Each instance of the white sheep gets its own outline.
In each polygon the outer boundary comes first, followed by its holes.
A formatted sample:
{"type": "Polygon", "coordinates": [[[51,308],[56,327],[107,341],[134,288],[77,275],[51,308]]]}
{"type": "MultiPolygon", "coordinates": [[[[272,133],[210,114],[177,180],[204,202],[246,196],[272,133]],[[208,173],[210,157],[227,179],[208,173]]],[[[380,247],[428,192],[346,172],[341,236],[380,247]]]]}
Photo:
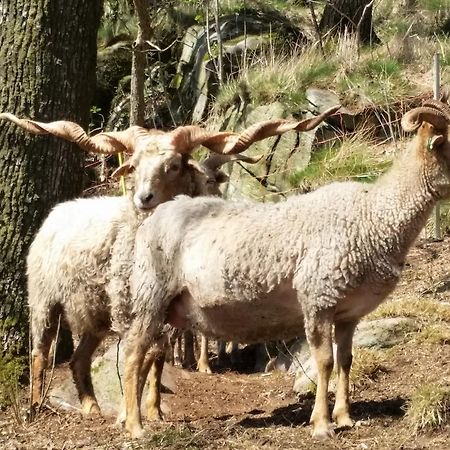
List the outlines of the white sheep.
{"type": "Polygon", "coordinates": [[[155,358],[162,350],[157,340],[165,322],[179,328],[195,328],[206,335],[221,339],[248,343],[292,338],[305,333],[318,367],[317,394],[311,417],[314,437],[324,438],[332,435],[328,406],[328,383],[333,366],[332,325],[337,346],[337,385],[336,400],[332,415],[339,427],[353,426],[349,411],[349,375],[352,359],[352,337],[358,321],[382,302],[394,288],[400,276],[408,250],[424,225],[436,201],[450,196],[450,144],[448,138],[450,107],[430,100],[426,106],[409,111],[402,119],[404,130],[418,132],[413,142],[388,171],[373,184],[350,182],[332,183],[308,194],[293,196],[286,201],[273,204],[225,201],[217,198],[188,198],[183,196],[160,206],[142,225],[137,232],[135,261],[131,281],[131,301],[122,307],[129,312],[130,321],[115,324],[126,336],[125,382],[126,428],[135,438],[143,433],[140,415],[139,374],[144,356],[150,345],[155,358]]]}
{"type": "MultiPolygon", "coordinates": [[[[133,156],[117,170],[116,175],[136,169],[136,189],[133,197],[103,197],[73,200],[59,204],[51,212],[40,229],[31,245],[27,261],[29,301],[33,346],[32,393],[32,404],[40,403],[44,374],[50,345],[56,333],[60,314],[73,332],[81,335],[80,342],[72,358],[71,367],[83,410],[87,413],[99,411],[90,376],[91,356],[109,329],[110,325],[110,314],[107,296],[108,283],[121,283],[123,278],[111,280],[109,265],[117,251],[123,259],[122,267],[125,271],[134,240],[134,231],[150,209],[180,193],[188,195],[220,195],[219,184],[227,180],[227,176],[218,168],[225,163],[234,160],[253,162],[257,160],[242,155],[232,158],[226,155],[212,155],[199,165],[188,153],[180,153],[169,137],[181,134],[186,127],[177,128],[176,133],[166,133],[134,127],[122,132],[102,133],[89,139],[78,125],[64,121],[47,124],[19,119],[9,114],[1,114],[0,118],[5,118],[36,134],[50,133],[75,142],[86,150],[104,153],[116,153],[121,150],[133,152],[133,156]]],[[[200,131],[201,140],[193,142],[189,152],[212,134],[200,131]]]]}
{"type": "MultiPolygon", "coordinates": [[[[180,127],[168,133],[136,127],[119,132],[102,133],[89,138],[79,125],[66,121],[47,123],[19,119],[9,113],[0,114],[0,118],[10,120],[34,134],[52,134],[76,143],[86,151],[105,153],[129,152],[134,155],[116,171],[116,176],[135,170],[135,191],[132,202],[128,197],[102,197],[65,202],[55,207],[43,224],[32,243],[27,260],[28,288],[33,349],[32,354],[32,404],[40,404],[50,345],[55,336],[60,315],[73,332],[82,336],[71,360],[71,367],[83,412],[88,413],[100,411],[93,389],[90,370],[93,353],[111,327],[111,314],[119,321],[130,321],[122,308],[129,296],[129,277],[133,259],[136,230],[149,210],[179,194],[196,195],[219,194],[218,184],[226,179],[225,174],[217,169],[225,162],[238,159],[252,163],[256,160],[240,155],[212,155],[200,166],[189,154],[200,144],[219,154],[230,148],[235,153],[244,151],[252,142],[290,130],[311,129],[337,109],[333,108],[313,119],[297,122],[282,120],[273,120],[259,123],[239,134],[228,132],[208,132],[196,126],[180,127]],[[121,307],[112,311],[110,298],[121,298],[121,307]]],[[[149,392],[149,403],[155,403],[154,397],[159,395],[159,383],[163,360],[154,363],[149,392]]],[[[141,375],[141,391],[150,367],[149,363],[141,375]]],[[[153,417],[162,416],[158,407],[148,414],[153,417]]]]}

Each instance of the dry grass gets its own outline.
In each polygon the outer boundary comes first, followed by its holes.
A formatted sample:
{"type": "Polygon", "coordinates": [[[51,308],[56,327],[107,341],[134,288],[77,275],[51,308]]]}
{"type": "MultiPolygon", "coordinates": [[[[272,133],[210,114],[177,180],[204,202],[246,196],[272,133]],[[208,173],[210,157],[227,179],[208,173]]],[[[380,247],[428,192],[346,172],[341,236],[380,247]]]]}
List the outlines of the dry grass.
{"type": "Polygon", "coordinates": [[[372,313],[366,318],[370,320],[378,319],[388,317],[404,317],[417,318],[421,322],[450,322],[450,305],[432,299],[426,298],[409,297],[394,301],[389,301],[381,305],[372,313]]]}
{"type": "Polygon", "coordinates": [[[450,386],[437,383],[429,383],[418,387],[411,397],[407,407],[406,415],[406,419],[415,432],[426,430],[430,430],[438,428],[447,423],[448,423],[450,415],[450,386]]]}
{"type": "Polygon", "coordinates": [[[359,348],[354,351],[353,361],[350,376],[350,380],[353,386],[360,387],[366,385],[376,380],[380,373],[387,371],[385,364],[386,360],[386,352],[379,351],[373,349],[359,348]]]}
{"type": "Polygon", "coordinates": [[[440,322],[436,323],[430,323],[423,326],[419,332],[414,336],[414,340],[419,344],[425,343],[432,344],[450,344],[450,325],[445,322],[440,322]]]}

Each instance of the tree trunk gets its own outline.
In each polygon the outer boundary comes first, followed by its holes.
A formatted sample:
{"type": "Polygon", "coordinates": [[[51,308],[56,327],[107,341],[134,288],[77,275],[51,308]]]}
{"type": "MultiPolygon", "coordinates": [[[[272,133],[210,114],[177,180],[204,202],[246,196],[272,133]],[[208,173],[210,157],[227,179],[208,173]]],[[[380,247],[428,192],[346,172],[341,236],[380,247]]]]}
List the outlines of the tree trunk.
{"type": "Polygon", "coordinates": [[[357,33],[361,43],[366,44],[372,44],[381,42],[373,29],[372,18],[372,7],[373,1],[365,0],[329,0],[326,4],[320,23],[320,29],[322,33],[330,32],[333,34],[338,34],[342,33],[346,30],[352,33],[357,33]]]}
{"type": "MultiPolygon", "coordinates": [[[[102,0],[2,0],[0,10],[0,112],[10,112],[20,117],[27,117],[44,121],[67,119],[77,122],[86,128],[88,123],[90,103],[95,81],[96,38],[101,12],[102,0]]],[[[7,350],[21,350],[27,345],[28,313],[26,306],[26,254],[35,233],[54,204],[78,195],[82,188],[84,154],[71,144],[56,138],[31,136],[11,123],[3,121],[0,125],[0,335],[1,343],[0,352],[7,350]]]]}
{"type": "Polygon", "coordinates": [[[134,0],[135,9],[135,13],[137,17],[138,25],[138,30],[136,40],[133,47],[130,105],[130,126],[135,125],[144,126],[145,114],[145,70],[147,66],[147,56],[146,52],[149,47],[148,42],[151,38],[151,22],[149,14],[149,0],[134,0]]]}

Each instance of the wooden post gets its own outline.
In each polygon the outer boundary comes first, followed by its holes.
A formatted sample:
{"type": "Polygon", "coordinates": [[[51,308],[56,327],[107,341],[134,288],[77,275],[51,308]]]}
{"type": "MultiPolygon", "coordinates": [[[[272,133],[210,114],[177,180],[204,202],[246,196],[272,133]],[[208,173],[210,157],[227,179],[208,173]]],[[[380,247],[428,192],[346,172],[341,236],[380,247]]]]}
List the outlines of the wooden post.
{"type": "MultiPolygon", "coordinates": [[[[435,100],[439,100],[440,96],[440,54],[435,52],[433,63],[433,92],[435,100]]],[[[441,228],[440,205],[438,201],[434,209],[433,218],[433,238],[436,240],[442,240],[441,228]]]]}

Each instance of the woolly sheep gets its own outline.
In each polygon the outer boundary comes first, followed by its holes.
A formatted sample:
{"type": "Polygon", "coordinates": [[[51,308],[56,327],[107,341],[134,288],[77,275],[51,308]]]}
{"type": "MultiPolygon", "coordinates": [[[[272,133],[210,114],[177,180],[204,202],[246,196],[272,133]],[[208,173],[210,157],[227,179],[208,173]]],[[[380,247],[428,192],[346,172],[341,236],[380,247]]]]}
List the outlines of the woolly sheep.
{"type": "Polygon", "coordinates": [[[402,270],[407,252],[418,235],[437,200],[450,197],[450,144],[448,138],[450,108],[445,104],[428,100],[425,106],[410,111],[401,119],[405,131],[418,131],[409,148],[396,161],[391,169],[372,184],[353,182],[332,183],[308,194],[293,196],[286,201],[274,204],[256,204],[248,202],[229,202],[216,198],[195,198],[180,197],[161,206],[145,221],[137,232],[135,262],[130,283],[131,301],[121,307],[128,311],[132,320],[115,324],[126,337],[125,381],[126,429],[135,437],[142,435],[138,389],[140,368],[148,346],[152,348],[153,357],[163,350],[157,339],[165,322],[179,328],[194,328],[208,336],[246,343],[292,338],[305,333],[318,367],[317,394],[311,417],[314,437],[325,438],[332,435],[327,396],[329,379],[333,366],[332,325],[337,346],[337,391],[333,415],[338,427],[352,426],[349,410],[349,375],[352,359],[352,338],[358,321],[382,302],[394,288],[402,270]]]}
{"type": "MultiPolygon", "coordinates": [[[[0,117],[10,120],[36,135],[50,133],[75,142],[86,150],[103,153],[115,153],[123,149],[134,153],[132,157],[117,170],[116,175],[136,170],[134,197],[100,197],[64,202],[55,207],[43,224],[31,245],[27,261],[29,301],[33,346],[32,393],[32,404],[39,404],[41,400],[44,374],[51,342],[56,334],[59,315],[63,314],[65,323],[74,332],[82,336],[70,363],[84,413],[99,411],[90,376],[90,367],[92,355],[109,329],[110,315],[107,292],[110,285],[124,283],[122,278],[126,276],[127,260],[131,254],[135,231],[149,210],[181,193],[188,195],[220,195],[219,184],[227,180],[227,176],[218,168],[225,163],[234,160],[253,162],[257,160],[241,155],[212,155],[200,164],[190,157],[193,145],[186,154],[179,153],[177,145],[171,143],[170,134],[133,127],[122,132],[102,133],[89,139],[78,125],[67,121],[44,123],[20,119],[10,114],[2,114],[0,117]],[[121,257],[123,272],[117,279],[111,280],[110,262],[121,257]]],[[[205,138],[211,138],[212,134],[197,130],[200,139],[194,143],[196,147],[205,138]]],[[[192,131],[192,127],[180,127],[176,132],[178,136],[185,130],[192,131]]]]}
{"type": "MultiPolygon", "coordinates": [[[[273,120],[259,123],[239,134],[228,132],[208,132],[197,126],[185,126],[166,133],[134,126],[122,132],[101,133],[89,138],[78,124],[66,121],[47,123],[20,119],[8,113],[0,114],[0,118],[7,119],[35,134],[51,134],[75,142],[84,150],[99,153],[116,153],[122,151],[133,153],[132,157],[116,171],[116,176],[135,170],[135,191],[132,202],[128,197],[105,197],[77,200],[63,203],[55,207],[43,224],[31,245],[27,261],[28,286],[32,341],[32,404],[39,404],[42,399],[43,382],[51,343],[56,334],[60,315],[73,332],[82,336],[71,360],[71,368],[83,411],[87,413],[100,411],[93,389],[90,371],[92,355],[111,326],[111,314],[119,320],[129,321],[129,317],[121,315],[121,311],[111,311],[111,298],[119,298],[125,304],[129,295],[128,279],[132,265],[136,230],[149,210],[181,193],[193,196],[219,193],[218,184],[226,179],[218,169],[225,162],[238,159],[250,162],[255,160],[238,154],[248,148],[253,142],[290,130],[305,130],[313,128],[337,109],[333,108],[315,118],[302,121],[273,120]],[[211,156],[201,167],[189,154],[200,144],[219,154],[211,156]],[[234,155],[220,155],[226,151],[234,155]]],[[[162,370],[163,361],[157,361],[152,372],[149,399],[158,394],[154,392],[159,386],[158,371],[162,370]]],[[[159,417],[161,411],[155,410],[152,415],[159,417]]],[[[145,380],[150,364],[141,379],[145,380]]]]}

